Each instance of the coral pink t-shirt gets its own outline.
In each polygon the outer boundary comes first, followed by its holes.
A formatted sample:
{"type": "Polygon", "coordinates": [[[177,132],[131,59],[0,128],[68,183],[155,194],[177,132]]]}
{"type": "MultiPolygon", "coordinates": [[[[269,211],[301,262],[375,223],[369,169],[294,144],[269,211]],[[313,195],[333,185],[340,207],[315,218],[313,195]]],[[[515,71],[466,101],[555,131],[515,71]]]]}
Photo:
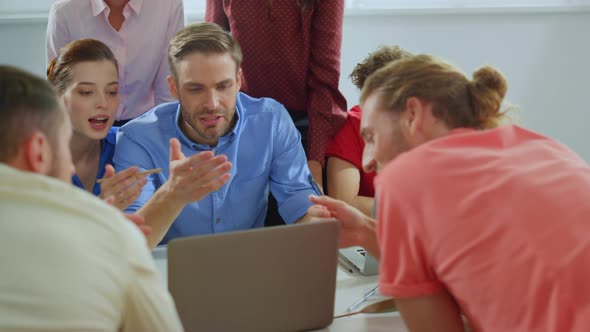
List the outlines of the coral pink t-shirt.
{"type": "Polygon", "coordinates": [[[590,166],[572,151],[556,141],[519,127],[511,125],[484,131],[459,129],[442,138],[427,143],[399,156],[377,176],[376,185],[378,199],[379,241],[381,253],[380,286],[383,294],[399,298],[429,296],[446,287],[477,331],[590,331],[590,166]]]}

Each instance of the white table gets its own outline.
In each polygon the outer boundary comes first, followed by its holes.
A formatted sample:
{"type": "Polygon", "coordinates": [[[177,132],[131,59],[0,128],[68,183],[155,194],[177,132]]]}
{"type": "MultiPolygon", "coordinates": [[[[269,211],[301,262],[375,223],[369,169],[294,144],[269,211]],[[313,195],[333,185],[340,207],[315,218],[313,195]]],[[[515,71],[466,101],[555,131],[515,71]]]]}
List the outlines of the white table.
{"type": "MultiPolygon", "coordinates": [[[[407,330],[403,321],[397,312],[392,313],[376,314],[360,314],[352,316],[335,319],[331,325],[319,331],[341,332],[368,331],[407,332],[407,330]]],[[[334,316],[347,313],[347,308],[377,285],[377,276],[372,276],[368,277],[359,275],[353,276],[339,268],[337,272],[337,280],[334,316]]],[[[369,304],[386,298],[379,295],[374,295],[356,309],[358,310],[369,304]]]]}
{"type": "MultiPolygon", "coordinates": [[[[400,332],[406,332],[407,330],[398,312],[393,313],[375,314],[361,314],[335,319],[331,325],[323,329],[316,331],[333,332],[348,332],[377,331],[400,332]]],[[[337,275],[337,284],[336,288],[334,316],[347,313],[347,308],[377,285],[377,276],[369,276],[351,275],[339,268],[337,275]]],[[[156,263],[156,267],[162,276],[163,281],[167,286],[167,268],[166,247],[159,247],[154,250],[153,255],[156,263]]],[[[365,304],[359,306],[359,309],[365,305],[384,298],[378,294],[369,298],[365,304]]]]}

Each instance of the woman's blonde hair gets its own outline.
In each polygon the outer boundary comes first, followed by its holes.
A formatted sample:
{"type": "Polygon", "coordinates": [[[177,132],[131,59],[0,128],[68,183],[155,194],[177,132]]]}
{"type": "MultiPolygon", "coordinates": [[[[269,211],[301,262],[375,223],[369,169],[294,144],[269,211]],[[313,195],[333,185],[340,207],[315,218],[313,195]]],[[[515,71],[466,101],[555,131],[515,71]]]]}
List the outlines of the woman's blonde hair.
{"type": "Polygon", "coordinates": [[[507,90],[507,84],[502,74],[491,66],[485,66],[475,71],[471,80],[453,66],[435,57],[428,55],[414,55],[394,62],[379,70],[368,78],[361,93],[361,104],[374,92],[379,92],[379,108],[395,111],[404,111],[407,98],[415,97],[423,101],[432,103],[434,116],[443,121],[451,129],[460,127],[481,129],[496,128],[503,120],[506,112],[500,110],[501,104],[507,90]]]}

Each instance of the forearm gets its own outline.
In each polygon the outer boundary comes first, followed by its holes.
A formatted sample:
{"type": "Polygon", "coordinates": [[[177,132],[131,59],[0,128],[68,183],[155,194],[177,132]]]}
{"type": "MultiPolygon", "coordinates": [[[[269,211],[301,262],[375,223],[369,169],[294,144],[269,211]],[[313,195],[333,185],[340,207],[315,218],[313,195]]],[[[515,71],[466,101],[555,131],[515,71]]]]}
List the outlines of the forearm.
{"type": "Polygon", "coordinates": [[[312,218],[309,213],[306,213],[305,215],[298,219],[295,223],[298,224],[305,223],[311,221],[312,218]]]}
{"type": "Polygon", "coordinates": [[[328,192],[332,198],[341,200],[355,208],[361,211],[365,216],[369,217],[373,217],[374,201],[373,197],[362,196],[358,195],[352,196],[347,195],[347,193],[337,193],[333,195],[330,193],[334,192],[329,190],[328,192]]]}
{"type": "Polygon", "coordinates": [[[374,257],[378,260],[380,259],[380,251],[378,243],[377,234],[377,224],[376,220],[367,216],[363,225],[359,231],[359,239],[358,243],[361,246],[374,257]]]}
{"type": "Polygon", "coordinates": [[[459,308],[455,301],[447,291],[443,289],[436,294],[414,298],[402,298],[396,299],[396,305],[400,312],[407,326],[409,331],[416,332],[443,331],[454,332],[464,332],[465,328],[464,323],[461,317],[459,308]]]}
{"type": "Polygon", "coordinates": [[[166,234],[174,221],[183,209],[185,204],[173,198],[168,188],[164,185],[156,191],[152,197],[148,200],[144,206],[137,211],[137,214],[141,215],[145,220],[146,224],[150,226],[152,230],[147,238],[149,247],[152,248],[156,247],[166,234]]]}
{"type": "MultiPolygon", "coordinates": [[[[326,169],[327,177],[328,195],[332,197],[343,201],[359,210],[367,216],[373,217],[374,199],[371,197],[358,195],[361,181],[361,170],[351,162],[338,156],[329,156],[326,169]]],[[[344,146],[346,143],[339,143],[344,146]]],[[[346,144],[349,146],[352,144],[346,144]]]]}
{"type": "Polygon", "coordinates": [[[373,216],[374,201],[374,197],[360,196],[355,196],[351,199],[350,203],[352,206],[358,209],[364,213],[365,215],[370,217],[373,216]]]}

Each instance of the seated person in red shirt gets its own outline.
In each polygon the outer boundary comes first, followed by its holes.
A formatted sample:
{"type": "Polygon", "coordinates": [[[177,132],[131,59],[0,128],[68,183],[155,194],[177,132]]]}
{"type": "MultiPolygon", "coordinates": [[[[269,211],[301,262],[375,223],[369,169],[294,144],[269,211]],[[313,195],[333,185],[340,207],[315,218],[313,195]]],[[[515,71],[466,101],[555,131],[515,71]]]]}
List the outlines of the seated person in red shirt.
{"type": "MultiPolygon", "coordinates": [[[[349,110],[347,119],[344,125],[329,143],[326,149],[327,165],[327,194],[332,197],[343,201],[357,208],[370,217],[373,213],[374,199],[374,187],[373,182],[376,170],[374,161],[363,164],[363,152],[365,145],[360,134],[360,126],[362,110],[358,104],[349,110]]],[[[392,61],[398,60],[411,55],[395,44],[394,46],[382,46],[370,54],[354,68],[350,76],[353,83],[361,90],[368,76],[392,61]]]]}
{"type": "Polygon", "coordinates": [[[324,196],[311,198],[317,205],[310,208],[311,215],[338,218],[342,223],[340,246],[360,245],[380,259],[380,293],[393,297],[400,312],[410,331],[464,331],[461,314],[465,316],[475,331],[587,331],[590,308],[590,287],[585,286],[590,278],[590,204],[590,168],[585,161],[559,142],[515,125],[507,125],[495,128],[504,115],[499,108],[507,90],[503,76],[490,66],[476,70],[471,80],[449,64],[428,55],[417,55],[393,62],[375,73],[367,80],[361,95],[362,118],[361,131],[367,148],[379,169],[376,185],[378,223],[350,205],[324,196]]]}

